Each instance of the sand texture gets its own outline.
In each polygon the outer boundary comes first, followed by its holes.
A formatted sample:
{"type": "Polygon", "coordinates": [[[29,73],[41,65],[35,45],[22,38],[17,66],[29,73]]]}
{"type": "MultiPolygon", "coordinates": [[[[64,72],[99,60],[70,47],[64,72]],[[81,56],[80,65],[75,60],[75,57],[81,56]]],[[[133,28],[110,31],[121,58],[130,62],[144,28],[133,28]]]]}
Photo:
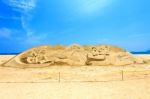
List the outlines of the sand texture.
{"type": "MultiPolygon", "coordinates": [[[[92,66],[94,67],[88,66],[55,66],[40,68],[27,68],[5,67],[0,67],[0,95],[1,99],[36,99],[150,99],[150,83],[150,65],[148,64],[138,64],[140,65],[133,64],[135,65],[125,66],[92,66]]],[[[2,56],[0,61],[3,62],[7,61],[13,57],[15,56],[12,56],[8,57],[8,55],[6,56],[2,56]]],[[[150,55],[136,55],[137,57],[142,56],[142,58],[146,58],[149,59],[150,55]]]]}
{"type": "Polygon", "coordinates": [[[148,78],[150,75],[150,59],[149,55],[133,55],[125,50],[121,48],[115,46],[109,45],[93,45],[81,46],[77,44],[74,44],[70,46],[61,46],[63,45],[52,46],[46,45],[34,47],[18,55],[1,55],[0,58],[0,74],[1,72],[0,78],[0,82],[52,82],[50,81],[57,82],[91,82],[114,81],[122,81],[130,79],[135,79],[148,78]]]}
{"type": "Polygon", "coordinates": [[[52,46],[46,45],[34,47],[20,54],[6,62],[2,64],[2,66],[9,67],[29,68],[32,67],[41,67],[60,66],[121,66],[135,64],[145,64],[150,63],[150,59],[144,59],[140,57],[134,57],[132,54],[125,50],[116,46],[108,45],[89,45],[83,46],[76,44],[72,44],[74,45],[66,46],[59,45],[55,46],[52,46]]]}
{"type": "Polygon", "coordinates": [[[103,51],[98,54],[94,52],[94,56],[87,46],[82,50],[73,50],[77,48],[75,47],[80,47],[79,45],[72,45],[74,46],[65,47],[65,52],[63,46],[54,46],[56,47],[44,46],[36,47],[28,50],[18,55],[0,55],[0,95],[1,99],[150,99],[150,65],[149,61],[150,59],[150,55],[134,55],[122,49],[117,47],[105,46],[96,47],[97,49],[103,47],[109,48],[109,51],[103,51]],[[43,56],[46,58],[41,58],[41,54],[38,54],[44,52],[36,51],[35,57],[33,54],[37,49],[44,48],[49,48],[48,52],[46,52],[48,56],[43,56]],[[64,52],[64,56],[59,54],[64,52]],[[116,61],[111,63],[111,60],[116,61]],[[84,49],[88,50],[86,53],[84,49]],[[57,54],[56,52],[60,52],[57,54]],[[72,61],[68,63],[68,61],[72,61]],[[119,64],[115,63],[118,62],[119,64]]]}
{"type": "Polygon", "coordinates": [[[106,68],[106,66],[101,66],[103,67],[98,66],[90,67],[85,66],[79,67],[70,67],[66,66],[62,67],[55,67],[57,66],[42,68],[28,68],[24,69],[11,67],[1,67],[0,70],[0,95],[1,99],[150,99],[150,76],[150,72],[149,70],[150,66],[142,65],[138,66],[134,65],[136,66],[118,67],[113,67],[111,66],[106,68]],[[123,79],[121,71],[124,70],[123,77],[123,79]],[[60,71],[60,76],[59,74],[60,71]]]}
{"type": "MultiPolygon", "coordinates": [[[[150,74],[150,64],[130,64],[132,65],[120,66],[110,66],[112,65],[106,66],[64,66],[66,65],[60,66],[56,66],[38,67],[34,68],[34,66],[29,68],[8,67],[6,67],[1,65],[0,68],[0,82],[9,82],[7,83],[16,82],[23,82],[27,83],[32,82],[90,82],[117,81],[131,80],[136,79],[140,79],[149,78],[150,74]]],[[[7,62],[17,56],[11,55],[5,55],[7,56],[2,55],[1,57],[0,55],[1,63],[3,63],[7,62]]],[[[136,55],[133,57],[139,57],[145,59],[150,59],[150,55],[136,55]]]]}

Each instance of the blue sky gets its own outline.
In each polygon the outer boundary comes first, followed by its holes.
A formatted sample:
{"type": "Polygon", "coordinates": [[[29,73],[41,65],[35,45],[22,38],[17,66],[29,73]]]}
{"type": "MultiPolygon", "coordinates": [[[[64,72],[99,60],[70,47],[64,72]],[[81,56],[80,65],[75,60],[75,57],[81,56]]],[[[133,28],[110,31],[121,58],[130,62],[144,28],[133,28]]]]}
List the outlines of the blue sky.
{"type": "Polygon", "coordinates": [[[119,46],[124,48],[130,51],[144,51],[150,49],[150,45],[149,41],[150,35],[150,0],[0,0],[0,53],[9,53],[20,52],[37,45],[41,45],[46,44],[54,45],[58,44],[69,45],[73,43],[78,43],[82,45],[89,44],[111,44],[119,46]]]}

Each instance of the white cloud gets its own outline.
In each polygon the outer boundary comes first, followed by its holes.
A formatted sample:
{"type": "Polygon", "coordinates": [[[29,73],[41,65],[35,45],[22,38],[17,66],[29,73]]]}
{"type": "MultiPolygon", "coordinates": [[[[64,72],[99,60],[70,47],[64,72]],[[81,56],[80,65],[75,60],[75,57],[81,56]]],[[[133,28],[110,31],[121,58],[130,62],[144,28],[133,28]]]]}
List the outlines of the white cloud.
{"type": "MultiPolygon", "coordinates": [[[[22,23],[22,27],[25,31],[29,31],[29,28],[26,26],[28,26],[28,22],[31,18],[32,14],[31,12],[36,6],[36,0],[5,0],[7,1],[3,1],[13,9],[19,11],[17,12],[21,12],[20,18],[16,17],[19,19],[20,19],[21,23],[22,23]]],[[[4,18],[3,16],[2,18],[4,18]]]]}
{"type": "Polygon", "coordinates": [[[45,33],[41,33],[39,34],[34,32],[34,30],[31,30],[33,29],[28,26],[29,22],[27,22],[31,20],[30,19],[31,15],[29,14],[26,15],[22,16],[21,18],[22,26],[26,33],[26,37],[22,38],[22,44],[30,45],[34,45],[39,44],[44,41],[44,39],[48,38],[47,37],[47,34],[45,33]]]}
{"type": "MultiPolygon", "coordinates": [[[[47,38],[47,34],[41,33],[43,34],[39,33],[41,34],[34,33],[34,29],[33,31],[31,27],[29,27],[30,21],[32,18],[32,10],[34,10],[36,6],[36,0],[6,0],[8,1],[3,1],[8,5],[12,8],[12,9],[21,13],[20,19],[22,26],[22,27],[26,34],[25,35],[27,36],[17,38],[17,37],[15,38],[14,36],[15,39],[19,40],[21,44],[30,45],[40,44],[43,40],[44,41],[45,38],[47,38]]],[[[1,35],[0,36],[2,36],[6,38],[12,37],[11,36],[11,32],[7,29],[3,28],[5,29],[3,29],[0,31],[1,35]]]]}
{"type": "Polygon", "coordinates": [[[35,8],[36,4],[36,0],[8,0],[8,3],[7,4],[15,9],[16,10],[21,11],[25,12],[23,11],[28,11],[35,8]]]}
{"type": "Polygon", "coordinates": [[[28,45],[38,45],[44,42],[45,40],[46,38],[47,40],[47,34],[45,33],[41,33],[43,34],[35,34],[37,35],[33,34],[29,34],[26,38],[25,37],[22,43],[28,45]]]}
{"type": "Polygon", "coordinates": [[[22,15],[21,17],[21,21],[22,27],[25,31],[28,36],[28,33],[31,33],[33,31],[29,28],[28,24],[30,23],[28,22],[30,19],[29,15],[30,16],[32,15],[28,14],[26,15],[22,15]]]}
{"type": "Polygon", "coordinates": [[[12,34],[12,31],[10,29],[3,27],[5,28],[0,28],[0,37],[7,39],[10,39],[12,34]]]}

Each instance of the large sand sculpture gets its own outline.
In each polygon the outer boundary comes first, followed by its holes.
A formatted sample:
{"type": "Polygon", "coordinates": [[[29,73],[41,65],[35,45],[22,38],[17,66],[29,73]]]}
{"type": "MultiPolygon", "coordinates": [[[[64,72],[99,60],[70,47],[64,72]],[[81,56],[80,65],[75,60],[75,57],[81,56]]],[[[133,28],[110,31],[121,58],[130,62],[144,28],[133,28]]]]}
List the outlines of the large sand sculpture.
{"type": "Polygon", "coordinates": [[[139,58],[135,57],[130,53],[123,49],[115,46],[109,45],[93,45],[81,46],[77,44],[74,44],[70,46],[64,46],[60,45],[54,46],[45,45],[32,48],[18,55],[2,65],[4,66],[19,67],[23,68],[34,67],[41,67],[57,65],[62,66],[60,65],[79,66],[83,66],[87,65],[88,66],[92,65],[99,66],[117,65],[118,66],[134,64],[141,64],[146,63],[146,60],[139,58]]]}

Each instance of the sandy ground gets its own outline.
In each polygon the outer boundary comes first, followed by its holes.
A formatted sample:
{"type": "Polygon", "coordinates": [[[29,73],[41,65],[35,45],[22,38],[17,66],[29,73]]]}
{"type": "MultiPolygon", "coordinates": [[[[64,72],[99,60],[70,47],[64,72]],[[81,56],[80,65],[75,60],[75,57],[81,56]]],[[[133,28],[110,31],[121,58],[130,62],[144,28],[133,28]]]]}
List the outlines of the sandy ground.
{"type": "MultiPolygon", "coordinates": [[[[150,99],[150,65],[138,65],[140,66],[132,65],[134,66],[120,67],[97,67],[99,66],[91,67],[59,67],[55,66],[50,68],[40,68],[32,69],[34,68],[26,69],[13,68],[5,67],[0,67],[0,99],[150,99]],[[122,80],[122,70],[124,71],[123,73],[124,77],[122,80]],[[68,76],[68,74],[70,75],[72,76],[68,76]]],[[[2,63],[15,56],[2,56],[3,57],[0,57],[1,64],[2,63]]],[[[140,57],[146,57],[146,58],[150,59],[150,55],[140,55],[140,57]]]]}
{"type": "Polygon", "coordinates": [[[0,55],[0,64],[1,64],[16,56],[17,55],[0,55]]]}
{"type": "Polygon", "coordinates": [[[150,83],[149,85],[150,79],[142,79],[140,80],[136,80],[122,81],[102,82],[78,82],[69,83],[65,82],[61,83],[52,83],[54,82],[48,83],[1,83],[0,86],[0,95],[1,99],[150,99],[150,83]]]}

